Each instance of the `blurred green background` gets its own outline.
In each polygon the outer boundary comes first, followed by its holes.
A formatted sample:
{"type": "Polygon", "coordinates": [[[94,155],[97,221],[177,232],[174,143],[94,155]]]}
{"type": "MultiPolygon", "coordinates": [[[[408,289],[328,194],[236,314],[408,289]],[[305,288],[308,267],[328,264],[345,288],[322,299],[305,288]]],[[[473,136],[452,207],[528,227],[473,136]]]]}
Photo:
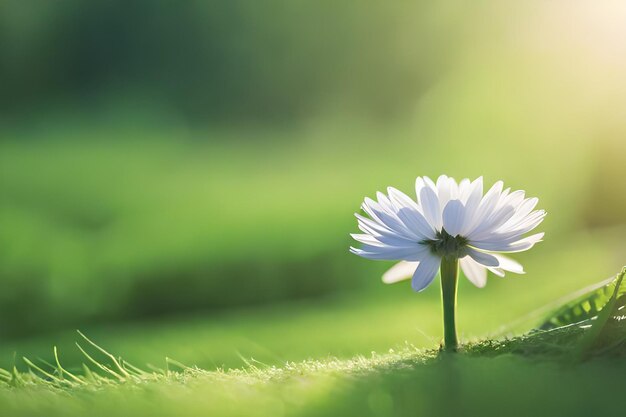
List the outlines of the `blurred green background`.
{"type": "Polygon", "coordinates": [[[463,7],[450,2],[224,1],[6,1],[0,3],[0,316],[0,367],[13,364],[13,352],[45,354],[53,344],[70,345],[75,327],[143,364],[169,356],[208,367],[241,365],[241,356],[253,355],[269,363],[330,355],[346,356],[403,344],[435,346],[441,334],[437,287],[416,296],[407,283],[384,288],[379,276],[390,264],[362,260],[347,252],[361,199],[393,184],[411,195],[415,176],[485,177],[539,197],[541,207],[548,211],[545,242],[518,258],[526,264],[527,276],[491,280],[483,291],[463,282],[460,291],[460,325],[465,339],[511,330],[520,318],[560,296],[614,274],[625,262],[626,194],[626,29],[624,8],[617,3],[600,7],[575,2],[565,8],[549,3],[531,5],[484,1],[463,7]]]}

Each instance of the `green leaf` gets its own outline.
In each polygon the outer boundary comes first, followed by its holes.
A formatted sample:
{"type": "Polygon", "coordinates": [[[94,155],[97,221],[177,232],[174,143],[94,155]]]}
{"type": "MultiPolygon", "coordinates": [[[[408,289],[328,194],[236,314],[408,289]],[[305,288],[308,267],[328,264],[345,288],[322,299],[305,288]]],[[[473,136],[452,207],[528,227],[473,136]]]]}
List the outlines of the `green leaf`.
{"type": "Polygon", "coordinates": [[[538,329],[539,332],[552,333],[554,331],[577,336],[566,343],[571,347],[566,357],[575,361],[579,361],[591,355],[608,355],[621,352],[626,344],[626,282],[624,278],[626,274],[626,266],[616,277],[593,286],[563,305],[546,318],[538,329]]]}
{"type": "Polygon", "coordinates": [[[624,327],[618,325],[622,323],[619,318],[622,310],[625,304],[626,296],[626,284],[622,285],[626,274],[626,266],[616,278],[614,284],[613,293],[598,315],[592,319],[590,326],[585,333],[573,352],[574,359],[579,360],[583,358],[590,350],[595,345],[602,340],[605,350],[612,345],[621,344],[624,340],[624,336],[623,332],[616,332],[624,327]],[[602,335],[605,330],[609,330],[608,337],[603,338],[602,335]]]}
{"type": "Polygon", "coordinates": [[[556,328],[578,324],[584,325],[598,317],[601,311],[605,310],[605,306],[613,299],[615,304],[619,298],[623,298],[626,294],[626,284],[622,282],[626,271],[625,266],[620,273],[615,277],[597,284],[590,288],[581,295],[567,302],[547,316],[537,329],[542,330],[551,330],[556,328]]]}

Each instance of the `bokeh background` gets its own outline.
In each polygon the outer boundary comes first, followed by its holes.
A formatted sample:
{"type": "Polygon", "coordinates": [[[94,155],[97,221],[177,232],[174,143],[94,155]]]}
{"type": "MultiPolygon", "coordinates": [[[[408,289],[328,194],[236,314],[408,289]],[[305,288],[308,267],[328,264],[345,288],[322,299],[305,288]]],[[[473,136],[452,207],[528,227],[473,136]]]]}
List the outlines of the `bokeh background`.
{"type": "Polygon", "coordinates": [[[4,1],[0,6],[0,366],[10,366],[20,354],[48,356],[54,344],[72,361],[73,329],[80,328],[103,345],[143,364],[169,356],[206,367],[239,366],[250,356],[270,363],[331,355],[346,356],[400,345],[435,346],[441,333],[438,287],[415,295],[407,283],[384,287],[379,276],[390,264],[362,260],[347,252],[361,199],[392,184],[410,194],[417,175],[503,179],[507,185],[537,197],[549,214],[543,226],[545,242],[519,257],[528,271],[524,277],[492,278],[483,291],[462,281],[459,298],[460,329],[465,339],[531,328],[542,306],[565,294],[614,274],[626,261],[626,5],[620,2],[521,2],[483,1],[461,6],[460,2],[228,1],[4,1]]]}

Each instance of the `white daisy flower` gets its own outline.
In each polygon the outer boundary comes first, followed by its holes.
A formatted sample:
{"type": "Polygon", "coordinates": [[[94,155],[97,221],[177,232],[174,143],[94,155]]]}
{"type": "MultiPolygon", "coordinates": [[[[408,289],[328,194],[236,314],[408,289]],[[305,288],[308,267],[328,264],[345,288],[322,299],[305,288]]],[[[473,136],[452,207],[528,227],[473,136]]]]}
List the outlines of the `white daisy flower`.
{"type": "Polygon", "coordinates": [[[354,239],[363,244],[361,248],[350,247],[351,252],[368,259],[401,261],[383,275],[384,283],[393,283],[412,277],[412,288],[416,291],[421,291],[431,284],[439,271],[443,258],[457,260],[466,277],[477,287],[485,287],[488,271],[503,277],[506,271],[518,274],[524,274],[522,266],[517,262],[500,254],[528,250],[543,238],[544,232],[523,237],[542,222],[546,214],[545,210],[534,210],[539,199],[525,197],[525,191],[503,189],[503,181],[498,181],[483,195],[483,177],[474,180],[464,179],[458,183],[452,178],[442,175],[434,183],[429,177],[417,177],[416,182],[417,201],[396,189],[389,186],[387,194],[377,193],[377,201],[365,197],[362,207],[369,218],[356,213],[359,228],[364,234],[351,234],[354,239]]]}

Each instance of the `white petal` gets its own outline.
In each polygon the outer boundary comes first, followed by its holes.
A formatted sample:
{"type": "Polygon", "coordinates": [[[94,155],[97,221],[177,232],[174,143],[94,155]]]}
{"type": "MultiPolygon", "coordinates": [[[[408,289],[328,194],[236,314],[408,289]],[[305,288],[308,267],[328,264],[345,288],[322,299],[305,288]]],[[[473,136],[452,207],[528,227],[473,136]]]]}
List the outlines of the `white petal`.
{"type": "Polygon", "coordinates": [[[411,278],[415,271],[419,263],[420,262],[411,262],[401,261],[384,273],[382,277],[382,281],[387,284],[391,284],[394,283],[411,278]]]}
{"type": "Polygon", "coordinates": [[[395,212],[391,202],[381,193],[378,203],[368,198],[366,198],[363,204],[363,208],[366,213],[373,213],[369,215],[378,223],[394,233],[414,240],[419,240],[420,236],[407,228],[399,219],[395,212]]]}
{"type": "Polygon", "coordinates": [[[378,202],[379,205],[383,208],[385,212],[391,214],[395,213],[396,209],[394,205],[389,198],[385,194],[381,192],[377,192],[376,195],[378,202]]]}
{"type": "Polygon", "coordinates": [[[418,240],[425,240],[423,239],[431,240],[436,238],[436,231],[428,222],[421,213],[411,208],[406,207],[398,210],[398,216],[403,223],[417,235],[422,239],[418,240]]]}
{"type": "Polygon", "coordinates": [[[360,229],[367,233],[373,234],[374,235],[378,234],[383,235],[394,236],[398,235],[398,233],[390,229],[381,222],[366,218],[358,213],[354,213],[355,216],[358,220],[358,224],[360,229]]]}
{"type": "Polygon", "coordinates": [[[373,236],[370,234],[350,234],[350,236],[358,242],[368,244],[374,246],[386,246],[386,245],[379,241],[373,236]]]}
{"type": "Polygon", "coordinates": [[[450,199],[452,200],[456,200],[460,199],[460,188],[455,179],[451,177],[450,176],[448,180],[449,184],[450,194],[450,199]]]}
{"type": "Polygon", "coordinates": [[[399,247],[391,246],[374,246],[367,244],[362,244],[361,248],[350,247],[350,252],[365,258],[375,260],[393,260],[398,261],[402,260],[411,261],[420,261],[425,255],[430,253],[430,247],[416,243],[412,246],[399,247]]]}
{"type": "Polygon", "coordinates": [[[482,225],[482,223],[488,221],[499,200],[502,190],[503,185],[502,181],[498,181],[493,185],[481,200],[471,219],[468,219],[468,224],[466,229],[466,233],[469,234],[482,225]]]}
{"type": "Polygon", "coordinates": [[[419,206],[416,201],[415,201],[405,194],[399,190],[398,190],[393,187],[388,187],[387,189],[390,199],[394,204],[397,208],[404,207],[409,207],[413,208],[418,211],[420,210],[419,206]]]}
{"type": "Polygon", "coordinates": [[[366,212],[366,213],[370,218],[378,223],[382,224],[382,220],[378,216],[376,212],[383,211],[382,207],[376,202],[366,197],[363,202],[361,206],[362,210],[366,212]]]}
{"type": "Polygon", "coordinates": [[[429,178],[430,177],[424,176],[423,179],[426,185],[426,186],[430,187],[433,191],[437,192],[437,188],[436,184],[429,178]]]}
{"type": "Polygon", "coordinates": [[[537,199],[527,199],[519,205],[516,209],[516,213],[505,223],[500,227],[498,231],[506,231],[513,230],[517,228],[521,225],[532,219],[534,219],[538,212],[539,212],[545,215],[545,211],[541,210],[539,211],[531,212],[537,203],[537,199]]]}
{"type": "Polygon", "coordinates": [[[472,229],[472,225],[475,223],[476,213],[482,198],[482,194],[483,190],[482,185],[482,177],[479,177],[478,179],[468,185],[460,191],[460,199],[463,203],[465,207],[465,212],[463,226],[460,232],[461,236],[467,236],[468,232],[472,229]]]}
{"type": "Polygon", "coordinates": [[[547,213],[543,210],[539,210],[529,214],[522,218],[518,217],[518,220],[514,223],[510,222],[510,220],[500,227],[497,231],[498,233],[507,234],[524,234],[538,226],[544,219],[547,213]]]}
{"type": "Polygon", "coordinates": [[[416,196],[418,200],[421,192],[421,189],[425,187],[426,185],[422,177],[417,177],[415,182],[415,186],[416,196]]]}
{"type": "Polygon", "coordinates": [[[519,252],[524,251],[529,249],[537,243],[543,240],[543,236],[546,234],[543,232],[533,235],[529,236],[514,243],[510,245],[512,250],[509,250],[509,252],[519,252]]]}
{"type": "MultiPolygon", "coordinates": [[[[500,228],[496,231],[490,234],[484,234],[479,238],[472,238],[471,242],[488,242],[506,244],[512,243],[521,239],[524,234],[532,230],[542,223],[545,217],[545,213],[538,213],[538,215],[530,217],[511,229],[504,231],[500,228]]],[[[479,247],[481,246],[477,245],[475,246],[479,247]]]]}
{"type": "Polygon", "coordinates": [[[459,261],[461,268],[468,279],[472,283],[479,288],[483,288],[486,284],[487,280],[487,269],[482,265],[473,260],[470,256],[466,256],[459,261]]]}
{"type": "Polygon", "coordinates": [[[510,205],[516,208],[516,210],[519,208],[524,201],[525,195],[525,191],[521,190],[517,190],[509,194],[505,200],[503,201],[503,205],[510,205]]]}
{"type": "Polygon", "coordinates": [[[502,193],[503,185],[503,181],[497,181],[487,192],[482,200],[485,206],[488,207],[493,204],[494,208],[497,203],[502,193]]]}
{"type": "Polygon", "coordinates": [[[388,187],[389,196],[391,201],[397,207],[396,215],[406,227],[417,235],[421,239],[435,239],[435,230],[425,219],[418,204],[405,194],[398,190],[392,187],[388,187]]]}
{"type": "Polygon", "coordinates": [[[419,263],[413,275],[411,284],[414,291],[418,292],[424,290],[434,279],[438,271],[441,262],[440,258],[428,252],[419,263]]]}
{"type": "Polygon", "coordinates": [[[490,268],[487,268],[489,271],[500,277],[504,277],[505,275],[504,270],[500,268],[488,267],[490,268]]]}
{"type": "Polygon", "coordinates": [[[404,239],[400,237],[379,235],[374,236],[370,234],[351,234],[352,237],[359,242],[373,246],[384,247],[414,247],[417,242],[404,239]]]}
{"type": "Polygon", "coordinates": [[[442,225],[441,208],[440,210],[439,201],[437,195],[433,189],[427,186],[421,189],[420,196],[420,204],[424,213],[424,216],[429,223],[438,231],[441,229],[442,225]]]}
{"type": "Polygon", "coordinates": [[[503,255],[497,254],[492,254],[497,258],[499,262],[499,268],[503,270],[512,272],[518,274],[525,274],[523,266],[516,261],[510,258],[503,255]]]}
{"type": "Polygon", "coordinates": [[[525,251],[531,248],[537,243],[541,241],[545,233],[542,232],[528,237],[512,243],[506,242],[476,242],[470,241],[471,245],[483,250],[499,252],[520,252],[525,251]]]}
{"type": "Polygon", "coordinates": [[[443,211],[443,227],[447,233],[454,237],[460,234],[462,230],[464,225],[465,215],[465,208],[461,201],[457,200],[452,200],[448,202],[443,211]]]}
{"type": "Polygon", "coordinates": [[[472,240],[480,240],[492,234],[503,224],[515,214],[515,209],[511,206],[508,205],[494,210],[491,215],[482,221],[475,229],[468,233],[466,237],[472,240]]]}
{"type": "Polygon", "coordinates": [[[467,248],[467,254],[474,259],[478,263],[487,267],[498,267],[499,265],[498,259],[494,255],[476,250],[472,248],[467,248]]]}
{"type": "Polygon", "coordinates": [[[440,206],[440,210],[444,210],[443,209],[452,196],[452,192],[450,179],[445,175],[441,175],[437,180],[436,184],[437,190],[437,195],[439,200],[440,206]]]}
{"type": "Polygon", "coordinates": [[[456,198],[454,199],[458,199],[461,200],[464,204],[465,205],[470,194],[473,188],[472,183],[469,179],[465,178],[459,182],[458,187],[458,193],[456,198]]]}

